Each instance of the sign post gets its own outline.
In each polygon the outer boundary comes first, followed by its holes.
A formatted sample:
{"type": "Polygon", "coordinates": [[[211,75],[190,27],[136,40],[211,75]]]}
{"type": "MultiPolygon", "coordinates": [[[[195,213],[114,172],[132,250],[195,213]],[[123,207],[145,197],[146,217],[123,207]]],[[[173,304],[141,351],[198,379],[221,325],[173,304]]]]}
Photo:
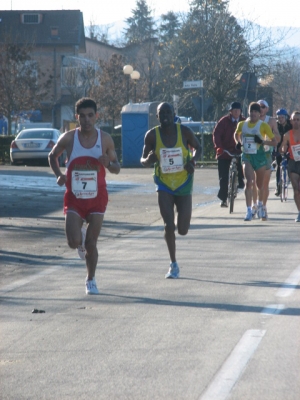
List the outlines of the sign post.
{"type": "Polygon", "coordinates": [[[201,89],[201,120],[202,126],[201,139],[202,151],[201,158],[203,161],[204,145],[204,95],[203,84],[203,80],[199,80],[197,81],[184,81],[183,84],[183,89],[201,89]]]}
{"type": "Polygon", "coordinates": [[[203,81],[201,80],[197,80],[199,81],[184,81],[183,84],[183,89],[190,89],[203,88],[203,81]]]}

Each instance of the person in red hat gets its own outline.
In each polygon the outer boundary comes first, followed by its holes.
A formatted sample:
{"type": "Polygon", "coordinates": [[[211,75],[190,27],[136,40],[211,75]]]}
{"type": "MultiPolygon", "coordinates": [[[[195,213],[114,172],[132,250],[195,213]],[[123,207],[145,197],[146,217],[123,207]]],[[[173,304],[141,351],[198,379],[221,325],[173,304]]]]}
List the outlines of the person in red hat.
{"type": "MultiPolygon", "coordinates": [[[[233,102],[229,109],[229,113],[219,120],[213,132],[213,141],[216,152],[216,156],[218,163],[218,171],[220,188],[218,194],[218,198],[221,200],[220,207],[227,207],[228,188],[229,170],[231,161],[231,157],[223,151],[224,149],[232,153],[240,154],[241,150],[235,149],[236,143],[234,139],[234,133],[239,122],[246,120],[242,115],[242,110],[241,103],[237,102],[233,102]]],[[[244,179],[242,167],[240,161],[238,163],[238,179],[239,183],[238,186],[240,189],[244,189],[244,179]]]]}

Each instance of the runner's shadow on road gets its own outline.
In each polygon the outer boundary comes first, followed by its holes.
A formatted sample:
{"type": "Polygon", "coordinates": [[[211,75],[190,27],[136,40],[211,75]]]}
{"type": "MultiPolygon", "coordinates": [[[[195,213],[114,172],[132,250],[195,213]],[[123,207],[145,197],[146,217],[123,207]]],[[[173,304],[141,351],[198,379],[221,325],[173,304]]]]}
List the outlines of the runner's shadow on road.
{"type": "MultiPolygon", "coordinates": [[[[104,297],[112,297],[116,299],[119,298],[124,302],[124,300],[128,300],[128,303],[140,304],[149,305],[166,306],[177,307],[187,307],[203,309],[211,309],[230,312],[253,313],[261,313],[265,308],[265,306],[259,306],[243,305],[235,304],[213,303],[200,303],[184,301],[158,299],[146,297],[142,297],[126,296],[111,294],[106,294],[102,293],[99,297],[100,299],[104,297]]],[[[296,316],[300,316],[300,308],[289,308],[283,309],[280,313],[280,315],[296,316]]]]}
{"type": "MultiPolygon", "coordinates": [[[[90,301],[95,304],[99,303],[104,304],[117,304],[122,305],[125,307],[131,304],[137,304],[168,307],[177,307],[194,308],[206,310],[217,310],[227,312],[252,313],[261,314],[265,307],[265,306],[233,304],[219,303],[213,303],[193,302],[164,299],[160,299],[145,297],[131,296],[111,294],[102,292],[97,296],[87,296],[85,301],[90,301]],[[107,301],[104,300],[106,296],[107,301]]],[[[24,298],[6,295],[7,296],[1,296],[0,302],[7,305],[15,306],[19,304],[24,305],[24,298]]],[[[300,316],[300,308],[290,307],[280,311],[280,315],[285,316],[300,316]]],[[[48,298],[40,299],[39,297],[39,302],[44,301],[50,301],[51,303],[54,301],[62,301],[62,299],[54,298],[48,298]]],[[[65,298],[64,301],[77,302],[82,303],[82,299],[81,297],[77,299],[72,297],[73,298],[65,298]]],[[[27,301],[32,301],[37,300],[34,298],[26,298],[27,301]]],[[[90,307],[79,307],[83,310],[88,309],[89,311],[90,307]]],[[[44,304],[44,309],[47,310],[47,304],[44,304]]],[[[51,309],[54,307],[51,304],[51,309]]]]}
{"type": "Polygon", "coordinates": [[[242,282],[243,283],[221,281],[209,280],[185,277],[180,277],[181,280],[186,280],[203,282],[216,284],[238,286],[260,287],[271,288],[276,288],[293,289],[298,290],[300,289],[300,285],[291,285],[280,282],[264,281],[242,282]]]}
{"type": "Polygon", "coordinates": [[[258,226],[262,228],[266,228],[268,226],[266,225],[260,225],[254,224],[256,225],[250,223],[249,225],[247,224],[228,224],[224,225],[217,223],[214,225],[191,225],[189,229],[190,230],[194,230],[213,229],[217,229],[221,228],[232,229],[242,228],[246,226],[253,227],[255,227],[256,230],[258,226]]]}
{"type": "Polygon", "coordinates": [[[61,257],[53,255],[36,255],[28,253],[12,252],[1,250],[0,252],[1,260],[6,263],[11,263],[29,267],[31,265],[33,266],[38,265],[42,266],[47,265],[53,265],[53,262],[58,262],[61,264],[65,259],[61,257]]]}

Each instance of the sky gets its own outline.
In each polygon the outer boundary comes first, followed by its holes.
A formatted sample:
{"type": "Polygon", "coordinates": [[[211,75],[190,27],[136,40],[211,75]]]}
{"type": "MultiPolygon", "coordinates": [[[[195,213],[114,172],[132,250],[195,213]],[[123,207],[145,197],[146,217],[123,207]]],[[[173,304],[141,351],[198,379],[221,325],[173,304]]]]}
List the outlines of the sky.
{"type": "MultiPolygon", "coordinates": [[[[106,2],[99,1],[96,6],[94,2],[74,0],[53,0],[48,4],[39,0],[1,0],[0,10],[25,10],[24,6],[26,5],[26,10],[44,10],[67,9],[80,9],[83,13],[85,27],[92,23],[96,25],[109,25],[117,21],[123,21],[132,15],[132,9],[136,8],[136,0],[110,0],[106,2]]],[[[279,0],[229,0],[229,11],[238,18],[246,17],[251,20],[263,26],[287,26],[300,28],[299,7],[300,0],[284,0],[278,7],[279,0]]],[[[189,10],[189,0],[147,0],[147,4],[153,11],[153,16],[158,16],[171,10],[175,12],[184,12],[189,10]]]]}

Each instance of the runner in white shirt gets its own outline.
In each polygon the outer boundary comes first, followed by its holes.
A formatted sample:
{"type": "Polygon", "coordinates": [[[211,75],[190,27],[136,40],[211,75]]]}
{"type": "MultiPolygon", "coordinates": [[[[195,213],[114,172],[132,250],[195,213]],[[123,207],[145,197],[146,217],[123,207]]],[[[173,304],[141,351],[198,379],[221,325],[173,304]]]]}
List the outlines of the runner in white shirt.
{"type": "Polygon", "coordinates": [[[95,274],[98,258],[97,241],[101,228],[108,199],[105,180],[106,168],[112,173],[119,174],[120,168],[113,141],[108,133],[98,130],[94,127],[97,117],[97,107],[95,101],[89,98],[82,98],[75,105],[77,119],[79,124],[79,128],[65,133],[60,138],[49,154],[49,164],[57,178],[57,184],[61,186],[66,185],[64,200],[64,206],[66,233],[68,244],[72,249],[78,249],[79,256],[85,260],[87,269],[86,286],[86,294],[99,294],[95,279],[95,274]],[[66,149],[67,155],[67,169],[65,173],[61,172],[58,162],[58,158],[66,149]],[[84,220],[87,224],[87,230],[83,229],[84,220]]]}

